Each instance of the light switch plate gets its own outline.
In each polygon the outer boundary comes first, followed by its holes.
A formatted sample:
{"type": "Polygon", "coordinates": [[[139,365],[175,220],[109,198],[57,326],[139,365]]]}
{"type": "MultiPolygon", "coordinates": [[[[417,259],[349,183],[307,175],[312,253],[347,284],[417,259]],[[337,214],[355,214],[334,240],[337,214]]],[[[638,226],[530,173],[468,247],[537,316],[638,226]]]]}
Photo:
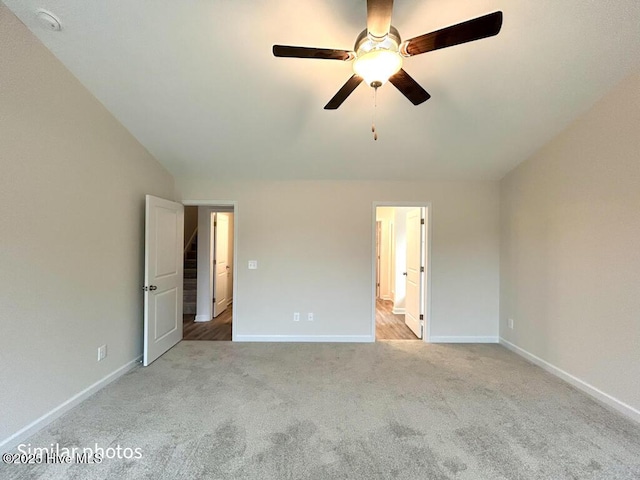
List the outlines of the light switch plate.
{"type": "Polygon", "coordinates": [[[248,269],[256,269],[258,268],[258,264],[257,260],[249,260],[248,263],[248,269]]]}
{"type": "Polygon", "coordinates": [[[107,354],[107,346],[106,344],[101,346],[98,349],[98,355],[97,360],[100,361],[104,360],[106,358],[107,354]]]}

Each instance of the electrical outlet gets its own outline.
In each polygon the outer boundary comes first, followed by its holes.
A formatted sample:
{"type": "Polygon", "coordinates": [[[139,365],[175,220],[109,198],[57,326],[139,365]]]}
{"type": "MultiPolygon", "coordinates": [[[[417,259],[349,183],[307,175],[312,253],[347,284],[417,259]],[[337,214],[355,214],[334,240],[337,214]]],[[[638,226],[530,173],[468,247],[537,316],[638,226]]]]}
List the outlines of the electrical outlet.
{"type": "Polygon", "coordinates": [[[249,260],[248,263],[248,269],[256,269],[258,268],[258,264],[257,260],[249,260]]]}
{"type": "Polygon", "coordinates": [[[107,354],[107,344],[103,345],[98,348],[98,361],[101,361],[106,358],[107,354]]]}
{"type": "Polygon", "coordinates": [[[508,320],[508,328],[510,329],[514,329],[514,320],[510,318],[508,320]]]}
{"type": "Polygon", "coordinates": [[[309,314],[308,312],[307,320],[309,321],[313,321],[314,319],[314,315],[311,311],[309,314]]]}
{"type": "Polygon", "coordinates": [[[294,312],[293,317],[293,321],[297,322],[300,321],[300,313],[298,312],[294,312]]]}

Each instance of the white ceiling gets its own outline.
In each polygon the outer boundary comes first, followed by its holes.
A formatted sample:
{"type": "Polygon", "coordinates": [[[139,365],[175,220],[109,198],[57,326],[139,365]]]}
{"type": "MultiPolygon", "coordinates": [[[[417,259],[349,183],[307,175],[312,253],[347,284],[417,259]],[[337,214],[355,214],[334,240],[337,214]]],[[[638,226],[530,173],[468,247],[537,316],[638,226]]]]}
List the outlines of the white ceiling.
{"type": "Polygon", "coordinates": [[[276,58],[270,53],[273,43],[350,49],[366,22],[366,0],[295,0],[261,1],[237,0],[91,0],[2,0],[147,149],[175,175],[211,175],[217,178],[322,179],[498,179],[551,139],[628,74],[640,67],[640,2],[636,0],[395,0],[393,23],[405,39],[498,10],[504,11],[504,27],[498,36],[406,59],[404,67],[433,97],[416,108],[388,83],[378,92],[377,125],[379,140],[374,143],[370,130],[373,109],[372,90],[362,84],[338,111],[326,111],[322,108],[352,73],[350,62],[276,58]],[[62,32],[47,31],[35,18],[36,9],[45,8],[61,18],[62,32]]]}

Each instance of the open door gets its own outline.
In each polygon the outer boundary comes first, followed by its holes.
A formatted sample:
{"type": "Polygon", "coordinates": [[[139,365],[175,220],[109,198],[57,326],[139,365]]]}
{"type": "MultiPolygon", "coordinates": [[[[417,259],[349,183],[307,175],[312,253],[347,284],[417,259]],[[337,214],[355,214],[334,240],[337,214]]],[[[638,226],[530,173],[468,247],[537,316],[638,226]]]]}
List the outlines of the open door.
{"type": "Polygon", "coordinates": [[[422,320],[421,296],[423,275],[422,274],[422,208],[413,208],[406,215],[406,292],[405,323],[414,333],[417,337],[421,339],[423,335],[422,320]]]}
{"type": "Polygon", "coordinates": [[[381,235],[381,231],[382,227],[381,226],[382,222],[377,220],[376,225],[376,299],[380,299],[380,280],[381,258],[381,242],[382,238],[381,235]]]}
{"type": "Polygon", "coordinates": [[[184,207],[180,204],[149,195],[146,195],[145,243],[144,323],[143,365],[147,366],[181,340],[183,333],[183,248],[184,226],[184,207]]]}
{"type": "Polygon", "coordinates": [[[216,213],[214,216],[214,282],[213,290],[214,294],[213,305],[213,317],[216,317],[226,310],[228,303],[228,280],[230,272],[229,259],[229,250],[228,246],[229,238],[229,218],[228,214],[222,213],[216,213]]]}

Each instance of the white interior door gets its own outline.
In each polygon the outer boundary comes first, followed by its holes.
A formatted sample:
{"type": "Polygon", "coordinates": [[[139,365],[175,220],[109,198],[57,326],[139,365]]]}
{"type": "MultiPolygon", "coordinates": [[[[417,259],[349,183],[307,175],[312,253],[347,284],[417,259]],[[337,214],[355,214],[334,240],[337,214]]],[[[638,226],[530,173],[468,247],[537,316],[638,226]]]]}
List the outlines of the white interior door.
{"type": "Polygon", "coordinates": [[[214,294],[213,305],[213,317],[216,317],[226,310],[228,303],[228,280],[230,272],[230,268],[228,259],[229,253],[228,243],[229,241],[229,218],[227,214],[217,212],[214,224],[214,282],[213,290],[214,294]]]}
{"type": "Polygon", "coordinates": [[[376,224],[376,299],[380,299],[380,285],[381,277],[380,273],[381,265],[381,221],[377,221],[376,224]]]}
{"type": "Polygon", "coordinates": [[[421,208],[415,208],[406,213],[406,246],[407,250],[406,255],[407,260],[406,265],[406,298],[405,321],[406,325],[411,329],[418,338],[422,338],[421,305],[422,276],[421,272],[422,252],[422,237],[421,208]]]}
{"type": "Polygon", "coordinates": [[[146,195],[145,243],[144,325],[143,365],[147,366],[182,339],[183,331],[183,302],[183,248],[184,226],[184,207],[180,204],[149,195],[146,195]]]}

